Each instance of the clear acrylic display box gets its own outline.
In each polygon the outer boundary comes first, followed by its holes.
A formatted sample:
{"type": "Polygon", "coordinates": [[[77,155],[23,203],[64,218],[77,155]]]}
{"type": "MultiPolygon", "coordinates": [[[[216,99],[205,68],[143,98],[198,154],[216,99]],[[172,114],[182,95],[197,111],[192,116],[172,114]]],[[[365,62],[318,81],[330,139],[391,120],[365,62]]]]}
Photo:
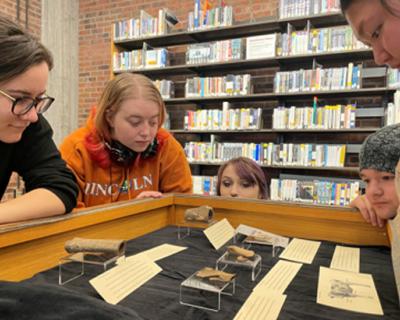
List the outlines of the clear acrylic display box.
{"type": "Polygon", "coordinates": [[[217,222],[217,221],[212,219],[207,222],[201,222],[197,221],[195,222],[189,221],[185,221],[186,225],[184,226],[182,226],[178,225],[177,235],[179,240],[181,240],[189,236],[190,236],[191,227],[192,228],[201,228],[205,229],[211,226],[217,222]]]}
{"type": "Polygon", "coordinates": [[[232,296],[235,292],[235,278],[228,282],[218,281],[213,281],[206,278],[197,277],[196,272],[180,284],[180,304],[211,311],[218,312],[221,308],[221,301],[222,295],[227,295],[232,296]]]}
{"type": "Polygon", "coordinates": [[[216,262],[216,269],[223,271],[229,266],[236,268],[249,269],[251,270],[251,281],[255,281],[258,275],[260,274],[262,265],[262,260],[261,255],[255,254],[253,258],[245,261],[237,261],[237,256],[230,253],[227,250],[216,262]]]}
{"type": "Polygon", "coordinates": [[[242,240],[242,245],[247,249],[248,249],[253,245],[262,245],[271,246],[272,248],[271,252],[272,256],[272,258],[277,258],[288,245],[289,243],[289,238],[277,235],[272,235],[266,240],[259,240],[253,239],[249,240],[249,237],[244,238],[243,242],[242,240]]]}
{"type": "Polygon", "coordinates": [[[279,256],[288,245],[289,243],[289,238],[283,237],[277,237],[272,240],[272,257],[275,258],[279,257],[279,256]]]}
{"type": "Polygon", "coordinates": [[[112,266],[120,257],[124,256],[124,252],[118,255],[113,256],[109,254],[99,253],[81,253],[74,253],[60,259],[59,262],[59,285],[63,285],[84,275],[85,271],[85,265],[89,264],[92,265],[97,265],[102,267],[105,272],[111,264],[112,266]],[[72,274],[72,276],[66,278],[66,276],[72,274]]]}

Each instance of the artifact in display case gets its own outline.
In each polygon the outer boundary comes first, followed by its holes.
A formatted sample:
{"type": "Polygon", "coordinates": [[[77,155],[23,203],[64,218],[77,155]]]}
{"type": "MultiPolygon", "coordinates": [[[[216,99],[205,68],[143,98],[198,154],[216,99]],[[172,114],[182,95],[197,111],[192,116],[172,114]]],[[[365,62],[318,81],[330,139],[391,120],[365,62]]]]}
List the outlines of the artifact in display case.
{"type": "MultiPolygon", "coordinates": [[[[214,212],[214,208],[205,205],[203,206],[187,209],[184,214],[184,218],[185,222],[197,227],[205,227],[211,226],[215,221],[213,220],[214,212]]],[[[183,226],[178,226],[178,239],[182,239],[190,235],[190,226],[181,227],[183,226]],[[182,232],[182,230],[183,229],[186,231],[182,232]]]]}
{"type": "Polygon", "coordinates": [[[70,254],[65,257],[61,258],[59,262],[59,284],[63,285],[84,275],[85,271],[85,264],[89,264],[102,266],[104,271],[107,270],[108,266],[115,263],[117,259],[121,257],[125,254],[126,242],[125,240],[107,239],[94,239],[80,238],[76,237],[66,242],[64,248],[70,254]],[[74,274],[72,277],[65,279],[65,273],[70,273],[74,274]],[[80,266],[78,273],[76,271],[76,266],[77,262],[80,266]]]}
{"type": "Polygon", "coordinates": [[[225,270],[228,268],[234,268],[238,267],[240,268],[251,269],[251,280],[254,281],[257,277],[261,271],[262,263],[262,259],[260,255],[256,254],[253,250],[249,250],[245,248],[234,245],[227,246],[227,251],[217,260],[216,265],[216,270],[225,270]]]}
{"type": "Polygon", "coordinates": [[[210,267],[205,267],[198,271],[181,283],[180,290],[180,302],[181,304],[207,310],[218,312],[221,308],[221,295],[228,295],[232,296],[235,292],[235,282],[236,274],[224,272],[223,271],[214,269],[210,267]]]}

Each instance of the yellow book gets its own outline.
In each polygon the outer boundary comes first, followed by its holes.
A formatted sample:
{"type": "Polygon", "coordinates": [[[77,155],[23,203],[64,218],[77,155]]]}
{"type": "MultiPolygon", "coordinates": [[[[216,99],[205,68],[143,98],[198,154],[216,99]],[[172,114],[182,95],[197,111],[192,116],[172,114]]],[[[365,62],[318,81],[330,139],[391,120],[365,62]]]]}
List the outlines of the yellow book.
{"type": "Polygon", "coordinates": [[[340,153],[339,164],[340,166],[344,166],[345,158],[346,150],[346,146],[344,145],[340,147],[340,153]]]}

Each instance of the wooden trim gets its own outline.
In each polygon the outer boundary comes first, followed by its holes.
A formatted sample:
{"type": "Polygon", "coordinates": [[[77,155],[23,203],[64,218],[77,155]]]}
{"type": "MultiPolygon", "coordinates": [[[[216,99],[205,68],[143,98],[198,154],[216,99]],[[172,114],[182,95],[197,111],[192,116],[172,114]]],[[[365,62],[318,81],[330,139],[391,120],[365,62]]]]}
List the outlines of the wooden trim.
{"type": "Polygon", "coordinates": [[[385,225],[386,230],[389,243],[391,244],[393,240],[393,235],[392,230],[389,223],[386,223],[386,227],[385,225]]]}
{"type": "Polygon", "coordinates": [[[339,208],[324,206],[309,206],[300,204],[273,202],[274,201],[234,199],[219,197],[208,197],[206,201],[203,197],[199,197],[180,195],[175,195],[174,201],[176,208],[176,213],[177,224],[182,225],[186,225],[183,216],[185,210],[190,207],[204,205],[209,205],[213,207],[216,213],[216,219],[228,218],[231,224],[235,227],[242,223],[255,227],[286,236],[339,242],[343,243],[361,245],[375,245],[390,246],[388,236],[385,228],[376,228],[365,222],[358,212],[354,209],[346,208],[339,208]]]}
{"type": "MultiPolygon", "coordinates": [[[[164,206],[153,210],[140,212],[135,212],[131,215],[125,216],[121,215],[117,218],[96,223],[80,228],[80,227],[57,233],[55,232],[45,237],[39,237],[26,242],[1,248],[0,251],[0,261],[1,265],[0,274],[0,280],[18,281],[29,278],[41,271],[57,266],[61,258],[67,255],[64,249],[65,242],[75,237],[121,239],[133,239],[164,227],[168,225],[169,218],[168,213],[164,206]]],[[[57,223],[57,225],[62,226],[63,222],[57,223]]]]}
{"type": "Polygon", "coordinates": [[[154,200],[150,199],[146,199],[138,201],[128,201],[118,202],[117,204],[97,206],[89,209],[81,210],[71,214],[66,215],[60,219],[60,217],[45,219],[34,221],[32,226],[24,226],[24,223],[10,225],[0,229],[0,248],[54,235],[91,226],[121,218],[138,214],[152,210],[172,205],[174,197],[171,194],[161,199],[154,200]]]}

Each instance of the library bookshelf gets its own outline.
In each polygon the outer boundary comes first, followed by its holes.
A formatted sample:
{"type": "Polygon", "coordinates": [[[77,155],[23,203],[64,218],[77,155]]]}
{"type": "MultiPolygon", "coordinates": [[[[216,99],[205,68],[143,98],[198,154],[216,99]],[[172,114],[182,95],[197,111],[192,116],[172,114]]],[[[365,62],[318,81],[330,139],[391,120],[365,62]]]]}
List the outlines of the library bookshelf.
{"type": "MultiPolygon", "coordinates": [[[[141,49],[144,43],[155,48],[167,47],[170,52],[170,65],[159,68],[116,70],[111,72],[113,76],[123,72],[136,72],[144,74],[152,79],[172,79],[175,84],[175,97],[164,99],[170,119],[169,129],[183,146],[190,141],[209,142],[211,138],[219,142],[246,143],[307,144],[341,144],[347,147],[343,166],[334,166],[314,167],[298,165],[271,165],[261,164],[268,178],[284,178],[286,174],[295,180],[310,177],[324,179],[358,179],[358,153],[365,137],[385,125],[386,104],[391,100],[395,90],[387,86],[385,77],[363,79],[360,88],[355,88],[336,90],[320,90],[274,93],[274,77],[276,72],[311,68],[314,64],[320,64],[324,67],[331,68],[348,65],[350,62],[368,67],[375,67],[371,50],[363,48],[349,51],[339,50],[335,51],[272,57],[259,59],[241,59],[222,62],[187,64],[185,60],[185,48],[191,44],[284,32],[289,22],[296,29],[301,30],[311,23],[314,28],[342,26],[346,24],[344,17],[338,12],[308,16],[280,19],[273,17],[266,17],[261,21],[242,23],[231,26],[193,31],[177,31],[164,35],[112,41],[111,48],[113,52],[141,49]],[[318,104],[357,104],[355,115],[355,127],[335,129],[273,129],[272,118],[273,109],[279,106],[289,107],[293,105],[298,107],[311,106],[314,97],[318,97],[318,104]],[[184,128],[184,118],[187,110],[221,109],[224,101],[230,102],[231,109],[246,108],[262,108],[261,126],[256,129],[212,129],[204,130],[184,128]],[[232,74],[251,74],[252,93],[244,95],[185,97],[185,82],[187,78],[221,76],[232,74]]],[[[220,164],[218,161],[190,161],[193,175],[215,176],[220,164]]]]}

